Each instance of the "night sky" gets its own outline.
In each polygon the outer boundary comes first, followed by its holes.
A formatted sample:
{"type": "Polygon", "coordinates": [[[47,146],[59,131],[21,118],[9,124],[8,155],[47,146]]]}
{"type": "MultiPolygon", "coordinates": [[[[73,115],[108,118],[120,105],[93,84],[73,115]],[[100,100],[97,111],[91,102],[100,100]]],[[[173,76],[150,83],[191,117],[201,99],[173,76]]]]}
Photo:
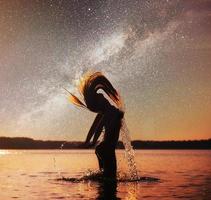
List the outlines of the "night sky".
{"type": "Polygon", "coordinates": [[[99,70],[105,74],[121,94],[126,105],[126,111],[125,115],[132,139],[151,140],[171,140],[202,139],[211,138],[211,0],[205,0],[129,0],[70,0],[0,0],[0,136],[19,136],[30,137],[39,139],[84,140],[94,118],[95,114],[83,109],[77,108],[69,103],[66,92],[62,88],[62,86],[75,93],[75,86],[80,75],[89,70],[99,70]]]}

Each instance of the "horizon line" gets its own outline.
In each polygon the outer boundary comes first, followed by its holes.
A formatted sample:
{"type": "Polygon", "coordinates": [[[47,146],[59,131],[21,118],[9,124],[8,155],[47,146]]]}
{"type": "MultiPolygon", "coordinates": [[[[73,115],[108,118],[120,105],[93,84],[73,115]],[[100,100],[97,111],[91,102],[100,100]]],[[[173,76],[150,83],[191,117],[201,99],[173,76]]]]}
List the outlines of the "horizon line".
{"type": "MultiPolygon", "coordinates": [[[[62,140],[58,139],[60,140],[54,139],[35,139],[31,137],[20,136],[14,137],[4,136],[0,136],[0,140],[2,138],[19,139],[29,139],[37,141],[50,141],[65,142],[84,142],[84,140],[62,140]]],[[[155,142],[178,142],[182,141],[180,142],[184,141],[182,142],[187,141],[198,141],[211,140],[211,138],[206,138],[208,139],[192,139],[176,140],[173,139],[169,140],[148,140],[136,139],[132,140],[131,138],[131,141],[141,141],[148,142],[146,141],[155,142]]],[[[121,139],[117,140],[120,141],[121,141],[121,139]]]]}

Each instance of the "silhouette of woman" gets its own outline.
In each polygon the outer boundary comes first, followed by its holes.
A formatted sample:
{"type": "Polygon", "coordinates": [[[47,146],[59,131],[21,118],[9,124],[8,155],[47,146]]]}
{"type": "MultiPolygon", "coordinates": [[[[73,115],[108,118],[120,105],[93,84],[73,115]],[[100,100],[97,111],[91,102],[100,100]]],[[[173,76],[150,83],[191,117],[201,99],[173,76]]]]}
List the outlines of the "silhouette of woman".
{"type": "Polygon", "coordinates": [[[104,178],[116,178],[116,174],[117,168],[115,150],[118,141],[121,124],[121,120],[124,116],[124,112],[120,109],[121,107],[121,102],[119,94],[105,76],[100,72],[96,72],[94,73],[85,75],[81,80],[79,87],[79,90],[83,97],[84,103],[80,100],[74,95],[70,93],[71,94],[70,101],[75,105],[88,108],[92,112],[98,113],[88,133],[85,143],[87,145],[95,145],[104,128],[104,136],[103,141],[98,144],[95,149],[99,164],[99,167],[103,174],[104,178]],[[112,105],[105,97],[102,93],[98,93],[98,89],[102,89],[108,96],[117,106],[112,105]],[[92,136],[93,139],[91,143],[92,136]]]}

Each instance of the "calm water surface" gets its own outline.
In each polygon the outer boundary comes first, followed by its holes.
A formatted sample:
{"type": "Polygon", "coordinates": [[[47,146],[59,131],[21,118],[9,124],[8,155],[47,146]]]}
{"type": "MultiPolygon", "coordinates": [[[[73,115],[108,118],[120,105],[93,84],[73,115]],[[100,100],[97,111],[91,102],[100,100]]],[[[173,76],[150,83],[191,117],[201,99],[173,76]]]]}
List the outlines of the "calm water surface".
{"type": "MultiPolygon", "coordinates": [[[[90,181],[75,183],[56,180],[62,176],[67,177],[79,178],[89,171],[93,171],[97,170],[97,161],[95,156],[93,150],[36,150],[32,151],[14,150],[0,150],[0,200],[15,199],[39,200],[50,199],[104,199],[108,200],[113,199],[125,199],[129,200],[148,199],[182,199],[211,200],[211,151],[185,150],[140,150],[136,151],[136,161],[140,176],[158,177],[161,181],[147,182],[120,182],[116,184],[111,184],[101,183],[90,181]]],[[[118,168],[121,178],[128,171],[124,155],[124,151],[117,151],[118,163],[118,168]]]]}

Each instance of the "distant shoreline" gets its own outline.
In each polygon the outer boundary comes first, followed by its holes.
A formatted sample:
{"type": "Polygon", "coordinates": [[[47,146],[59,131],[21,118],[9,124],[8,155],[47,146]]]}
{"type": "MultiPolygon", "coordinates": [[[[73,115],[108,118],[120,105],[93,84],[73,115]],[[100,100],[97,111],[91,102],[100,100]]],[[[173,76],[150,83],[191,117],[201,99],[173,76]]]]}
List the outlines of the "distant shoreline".
{"type": "MultiPolygon", "coordinates": [[[[0,137],[0,149],[32,149],[30,150],[37,149],[87,149],[82,141],[61,141],[35,140],[31,138],[23,137],[0,137]]],[[[132,145],[134,149],[185,149],[211,149],[211,139],[206,139],[208,140],[196,140],[174,141],[146,141],[136,140],[132,141],[132,145]]],[[[117,147],[117,149],[124,149],[123,145],[121,141],[119,141],[117,147]]]]}

